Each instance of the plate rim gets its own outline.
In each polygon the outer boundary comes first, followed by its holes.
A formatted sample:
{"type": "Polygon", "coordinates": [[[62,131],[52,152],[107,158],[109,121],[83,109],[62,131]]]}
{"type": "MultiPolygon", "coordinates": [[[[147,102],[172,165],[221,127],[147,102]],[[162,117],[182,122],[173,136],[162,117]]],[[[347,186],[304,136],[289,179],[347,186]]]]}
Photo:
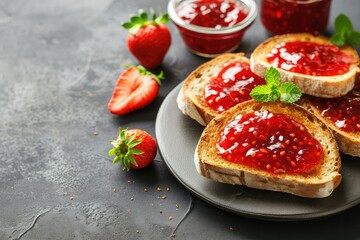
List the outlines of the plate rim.
{"type": "MultiPolygon", "coordinates": [[[[183,186],[189,191],[200,199],[208,203],[213,206],[228,212],[238,215],[251,218],[263,220],[278,221],[300,221],[323,218],[342,212],[360,203],[360,196],[356,199],[336,208],[309,213],[300,214],[282,214],[254,213],[254,212],[235,209],[235,208],[230,206],[226,206],[215,201],[208,196],[204,196],[200,191],[186,183],[177,173],[173,166],[164,155],[162,147],[162,141],[159,137],[159,132],[161,127],[161,123],[159,120],[166,110],[166,105],[168,105],[173,98],[177,99],[177,94],[180,90],[184,82],[183,81],[173,88],[165,98],[160,107],[156,117],[155,128],[155,132],[158,143],[159,153],[161,157],[172,174],[177,180],[183,186]]],[[[251,189],[246,186],[242,186],[244,187],[251,190],[251,189]]],[[[181,113],[180,109],[176,109],[181,113]]],[[[209,182],[213,181],[209,179],[209,182]]],[[[262,191],[261,189],[256,191],[262,191]]]]}

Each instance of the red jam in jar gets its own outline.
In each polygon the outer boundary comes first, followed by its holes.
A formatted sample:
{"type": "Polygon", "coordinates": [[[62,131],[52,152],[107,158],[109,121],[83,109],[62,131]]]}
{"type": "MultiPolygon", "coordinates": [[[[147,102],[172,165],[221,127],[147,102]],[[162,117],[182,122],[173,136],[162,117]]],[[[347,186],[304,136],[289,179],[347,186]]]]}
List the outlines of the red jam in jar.
{"type": "Polygon", "coordinates": [[[237,116],[234,120],[227,125],[217,141],[217,154],[227,161],[252,167],[266,171],[275,174],[283,174],[281,173],[293,174],[307,172],[311,170],[319,164],[323,156],[323,151],[321,145],[308,131],[305,126],[291,119],[285,115],[264,110],[237,116]]]}
{"type": "Polygon", "coordinates": [[[341,130],[348,132],[360,132],[360,81],[357,81],[355,88],[346,95],[342,97],[338,98],[334,98],[328,99],[313,97],[310,100],[313,105],[319,110],[324,117],[330,120],[341,130]]]}
{"type": "Polygon", "coordinates": [[[170,17],[179,29],[182,38],[189,50],[198,55],[206,57],[214,57],[222,53],[234,51],[240,44],[242,38],[246,30],[256,18],[257,10],[256,3],[252,0],[170,0],[168,6],[168,12],[170,17]]]}
{"type": "Polygon", "coordinates": [[[262,23],[269,32],[276,35],[288,33],[305,32],[316,34],[316,35],[324,31],[327,26],[330,12],[331,0],[261,0],[261,19],[262,23]]]}
{"type": "Polygon", "coordinates": [[[252,99],[249,94],[254,87],[258,85],[265,85],[265,80],[253,73],[250,69],[250,64],[243,62],[234,62],[226,65],[223,68],[216,77],[212,78],[206,86],[205,89],[205,100],[208,105],[213,109],[220,113],[228,109],[241,102],[252,99]]]}
{"type": "Polygon", "coordinates": [[[347,53],[343,51],[337,46],[328,44],[319,44],[311,42],[304,42],[297,41],[293,42],[288,42],[279,44],[273,48],[267,56],[267,61],[274,66],[289,71],[308,75],[319,76],[329,76],[340,75],[346,73],[353,62],[352,57],[347,53]]]}
{"type": "Polygon", "coordinates": [[[192,0],[194,1],[181,3],[177,9],[179,17],[183,19],[186,22],[195,25],[203,27],[216,28],[227,27],[235,25],[243,20],[247,16],[247,12],[243,5],[240,2],[228,0],[192,0]]]}

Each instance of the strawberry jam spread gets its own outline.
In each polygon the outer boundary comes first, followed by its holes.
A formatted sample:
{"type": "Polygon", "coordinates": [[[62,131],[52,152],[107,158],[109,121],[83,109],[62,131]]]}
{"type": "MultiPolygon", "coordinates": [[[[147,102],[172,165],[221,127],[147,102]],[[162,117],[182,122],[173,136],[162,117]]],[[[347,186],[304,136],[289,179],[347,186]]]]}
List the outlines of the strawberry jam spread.
{"type": "Polygon", "coordinates": [[[275,66],[285,70],[302,74],[317,76],[329,76],[340,75],[346,73],[353,61],[352,57],[335,45],[325,44],[320,44],[309,42],[293,41],[295,42],[288,42],[279,44],[273,48],[271,52],[267,56],[268,62],[275,66]]]}
{"type": "Polygon", "coordinates": [[[341,130],[348,132],[360,132],[360,81],[357,82],[353,90],[343,97],[337,98],[327,99],[312,97],[311,102],[321,113],[324,117],[330,120],[341,130]]]}
{"type": "Polygon", "coordinates": [[[180,18],[191,24],[203,27],[215,28],[228,27],[235,25],[247,17],[247,12],[243,5],[237,1],[231,0],[195,0],[185,2],[179,6],[178,10],[178,14],[180,18]]]}
{"type": "Polygon", "coordinates": [[[274,114],[266,110],[236,116],[234,120],[227,125],[217,141],[217,152],[221,157],[230,162],[236,163],[259,169],[264,170],[270,173],[279,174],[285,173],[289,174],[300,173],[309,171],[319,164],[323,156],[322,148],[320,144],[308,131],[303,125],[282,114],[274,114]]]}
{"type": "Polygon", "coordinates": [[[211,79],[205,88],[205,100],[208,106],[220,113],[228,109],[241,102],[252,99],[249,94],[255,86],[265,84],[264,79],[256,75],[251,71],[248,63],[240,62],[235,62],[227,65],[221,70],[217,76],[211,79]]]}

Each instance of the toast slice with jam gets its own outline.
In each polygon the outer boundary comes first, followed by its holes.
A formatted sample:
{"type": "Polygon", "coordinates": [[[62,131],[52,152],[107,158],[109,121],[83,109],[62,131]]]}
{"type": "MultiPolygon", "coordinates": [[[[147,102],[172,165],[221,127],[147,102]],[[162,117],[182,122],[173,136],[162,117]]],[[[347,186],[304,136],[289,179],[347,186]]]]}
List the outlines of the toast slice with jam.
{"type": "Polygon", "coordinates": [[[307,96],[303,97],[300,103],[307,109],[324,122],[333,132],[340,151],[346,154],[358,157],[360,157],[360,81],[357,81],[354,88],[345,96],[337,98],[326,99],[317,97],[307,96]]]}
{"type": "Polygon", "coordinates": [[[293,104],[285,104],[278,101],[274,102],[262,103],[252,100],[237,105],[217,116],[206,126],[199,140],[195,154],[195,163],[200,174],[210,179],[223,183],[245,185],[251,188],[282,192],[308,198],[323,198],[329,196],[337,188],[341,181],[341,160],[337,144],[332,133],[323,122],[303,107],[293,104]]]}
{"type": "Polygon", "coordinates": [[[359,65],[359,56],[355,48],[347,45],[340,47],[333,45],[327,37],[321,36],[315,36],[308,33],[293,33],[291,34],[277,35],[266,40],[262,43],[254,50],[250,58],[252,71],[260,76],[264,76],[266,69],[272,66],[277,68],[281,75],[282,81],[295,83],[304,94],[326,98],[331,98],[343,96],[353,89],[355,82],[359,75],[360,70],[359,65]]]}
{"type": "Polygon", "coordinates": [[[250,91],[257,85],[261,85],[265,83],[264,79],[251,72],[249,59],[245,57],[244,53],[227,53],[219,56],[203,64],[196,69],[186,78],[177,98],[178,106],[182,113],[190,117],[199,123],[204,126],[213,118],[222,112],[241,102],[247,101],[251,99],[249,95],[250,91]]]}

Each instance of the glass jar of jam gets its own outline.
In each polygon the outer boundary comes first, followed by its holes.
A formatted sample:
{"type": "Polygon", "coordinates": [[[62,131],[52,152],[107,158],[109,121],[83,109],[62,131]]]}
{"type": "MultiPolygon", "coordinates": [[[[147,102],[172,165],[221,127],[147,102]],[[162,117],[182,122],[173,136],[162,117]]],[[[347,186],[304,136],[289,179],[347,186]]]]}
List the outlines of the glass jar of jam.
{"type": "Polygon", "coordinates": [[[185,44],[190,51],[198,55],[205,57],[214,57],[220,54],[236,50],[240,43],[245,32],[255,19],[257,14],[257,7],[254,0],[170,0],[168,4],[168,12],[170,17],[179,30],[181,36],[185,44]]]}
{"type": "Polygon", "coordinates": [[[261,10],[260,8],[261,21],[265,28],[271,33],[276,35],[288,33],[307,32],[317,35],[324,31],[328,23],[330,12],[331,0],[261,0],[261,10]]]}

